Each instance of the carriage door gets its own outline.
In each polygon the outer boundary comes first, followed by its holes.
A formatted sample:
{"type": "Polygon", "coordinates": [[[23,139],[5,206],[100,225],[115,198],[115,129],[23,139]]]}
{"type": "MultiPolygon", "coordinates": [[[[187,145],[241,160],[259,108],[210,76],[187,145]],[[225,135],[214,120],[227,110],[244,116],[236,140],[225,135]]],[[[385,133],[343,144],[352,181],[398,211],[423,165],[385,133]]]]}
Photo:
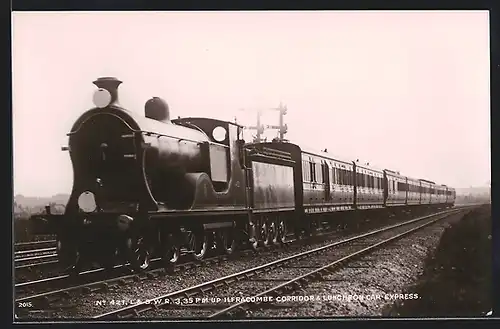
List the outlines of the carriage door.
{"type": "Polygon", "coordinates": [[[324,188],[324,197],[326,202],[328,202],[330,199],[330,181],[329,168],[326,162],[324,160],[322,163],[322,172],[324,188]]]}

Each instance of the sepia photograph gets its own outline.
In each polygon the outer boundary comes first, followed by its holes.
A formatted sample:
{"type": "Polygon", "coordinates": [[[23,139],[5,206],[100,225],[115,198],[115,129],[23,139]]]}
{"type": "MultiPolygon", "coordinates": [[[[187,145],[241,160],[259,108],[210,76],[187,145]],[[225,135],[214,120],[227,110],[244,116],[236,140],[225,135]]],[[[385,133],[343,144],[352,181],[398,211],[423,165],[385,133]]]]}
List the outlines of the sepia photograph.
{"type": "Polygon", "coordinates": [[[487,318],[493,315],[490,116],[490,16],[488,11],[399,11],[32,11],[12,11],[12,122],[13,132],[12,305],[14,322],[173,321],[412,318],[487,318]]]}

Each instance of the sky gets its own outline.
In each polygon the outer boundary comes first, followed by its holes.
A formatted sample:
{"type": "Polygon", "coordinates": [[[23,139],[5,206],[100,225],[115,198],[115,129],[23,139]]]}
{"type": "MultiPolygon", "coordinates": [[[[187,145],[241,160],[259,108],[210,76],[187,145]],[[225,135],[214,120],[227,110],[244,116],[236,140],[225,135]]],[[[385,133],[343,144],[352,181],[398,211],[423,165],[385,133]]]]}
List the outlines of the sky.
{"type": "MultiPolygon", "coordinates": [[[[427,12],[341,11],[267,12],[14,12],[12,21],[14,193],[29,196],[49,196],[59,193],[71,193],[73,178],[69,153],[61,151],[61,146],[67,145],[67,133],[78,116],[92,107],[93,80],[102,76],[115,76],[124,82],[120,87],[120,104],[132,111],[143,114],[145,102],[155,95],[168,101],[172,117],[205,116],[233,121],[236,115],[240,124],[255,125],[255,109],[276,108],[281,103],[287,106],[288,140],[315,149],[327,149],[333,155],[369,163],[375,167],[396,170],[407,176],[426,179],[456,187],[485,186],[490,180],[490,120],[489,15],[487,11],[431,11],[427,12]]],[[[277,124],[277,113],[266,112],[263,124],[277,124]]],[[[265,134],[271,138],[276,134],[269,131],[265,134]]]]}

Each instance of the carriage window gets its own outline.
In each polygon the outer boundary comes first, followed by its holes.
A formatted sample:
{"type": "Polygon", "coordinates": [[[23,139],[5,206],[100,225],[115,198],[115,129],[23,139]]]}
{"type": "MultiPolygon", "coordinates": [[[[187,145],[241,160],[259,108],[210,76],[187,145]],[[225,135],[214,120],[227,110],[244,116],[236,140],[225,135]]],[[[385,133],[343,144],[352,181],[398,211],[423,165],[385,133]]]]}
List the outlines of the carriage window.
{"type": "Polygon", "coordinates": [[[321,163],[319,163],[315,165],[316,181],[319,183],[323,183],[323,177],[321,167],[321,163]]]}
{"type": "Polygon", "coordinates": [[[312,181],[310,179],[310,172],[309,163],[306,161],[302,161],[303,173],[303,180],[308,182],[312,181]]]}
{"type": "Polygon", "coordinates": [[[310,180],[311,182],[315,182],[316,181],[315,172],[315,167],[313,162],[309,162],[310,177],[311,175],[310,180]]]}

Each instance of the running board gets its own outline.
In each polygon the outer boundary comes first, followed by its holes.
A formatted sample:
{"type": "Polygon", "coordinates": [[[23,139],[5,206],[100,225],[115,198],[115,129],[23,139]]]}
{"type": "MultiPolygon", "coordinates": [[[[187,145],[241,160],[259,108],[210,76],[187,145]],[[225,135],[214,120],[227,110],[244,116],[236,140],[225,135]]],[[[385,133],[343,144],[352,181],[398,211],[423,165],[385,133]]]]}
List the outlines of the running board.
{"type": "Polygon", "coordinates": [[[233,227],[233,222],[218,222],[214,223],[207,223],[203,224],[203,226],[204,230],[210,230],[222,228],[229,228],[233,227]]]}

